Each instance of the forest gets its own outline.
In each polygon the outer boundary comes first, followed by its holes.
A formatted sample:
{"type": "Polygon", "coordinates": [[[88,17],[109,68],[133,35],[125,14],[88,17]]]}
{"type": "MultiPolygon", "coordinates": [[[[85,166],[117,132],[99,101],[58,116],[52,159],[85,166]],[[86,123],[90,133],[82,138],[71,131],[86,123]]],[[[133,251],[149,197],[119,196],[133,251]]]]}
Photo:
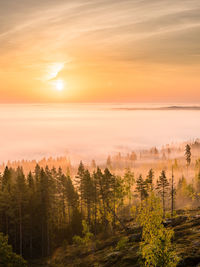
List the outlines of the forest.
{"type": "MultiPolygon", "coordinates": [[[[142,231],[139,242],[137,262],[135,258],[130,265],[114,264],[109,266],[177,266],[181,261],[181,257],[177,252],[173,240],[174,232],[172,228],[166,226],[166,222],[178,217],[178,210],[183,209],[197,209],[200,205],[200,158],[193,156],[194,144],[186,144],[183,151],[179,151],[182,155],[180,160],[165,157],[162,151],[162,163],[155,163],[148,163],[147,165],[137,164],[137,153],[132,153],[126,162],[133,163],[124,165],[124,163],[120,165],[121,155],[117,158],[118,170],[113,160],[109,156],[104,167],[96,165],[94,160],[89,167],[81,161],[76,171],[68,166],[64,172],[61,167],[40,166],[37,162],[34,169],[28,172],[24,172],[23,167],[4,166],[0,179],[0,256],[0,266],[26,266],[35,260],[49,259],[59,247],[65,246],[66,250],[72,246],[93,252],[97,249],[100,242],[109,237],[116,237],[120,231],[124,233],[116,245],[119,249],[127,247],[127,239],[130,229],[129,222],[139,227],[138,232],[142,231]],[[150,165],[150,167],[146,172],[146,167],[150,165]]],[[[106,266],[97,262],[89,264],[68,265],[54,264],[49,261],[49,266],[106,266]]],[[[157,157],[158,152],[155,148],[148,153],[157,157]]]]}

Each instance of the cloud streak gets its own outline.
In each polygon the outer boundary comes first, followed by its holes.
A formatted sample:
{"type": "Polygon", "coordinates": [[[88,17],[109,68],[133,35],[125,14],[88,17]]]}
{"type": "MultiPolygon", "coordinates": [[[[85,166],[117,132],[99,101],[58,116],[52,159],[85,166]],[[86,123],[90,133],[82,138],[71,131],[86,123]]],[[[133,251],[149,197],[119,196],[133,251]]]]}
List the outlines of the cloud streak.
{"type": "MultiPolygon", "coordinates": [[[[156,0],[88,0],[58,1],[48,0],[42,1],[9,0],[1,2],[0,15],[0,73],[33,70],[31,75],[37,78],[45,73],[48,64],[53,64],[57,62],[72,62],[63,69],[63,75],[70,73],[73,69],[90,68],[95,68],[97,72],[105,70],[107,72],[110,66],[114,64],[113,72],[116,68],[120,69],[123,62],[130,71],[136,66],[143,65],[142,69],[147,68],[149,64],[165,64],[168,69],[170,65],[187,66],[199,65],[200,47],[200,2],[196,0],[166,0],[162,1],[156,0]]],[[[111,83],[106,79],[105,84],[111,83]]]]}

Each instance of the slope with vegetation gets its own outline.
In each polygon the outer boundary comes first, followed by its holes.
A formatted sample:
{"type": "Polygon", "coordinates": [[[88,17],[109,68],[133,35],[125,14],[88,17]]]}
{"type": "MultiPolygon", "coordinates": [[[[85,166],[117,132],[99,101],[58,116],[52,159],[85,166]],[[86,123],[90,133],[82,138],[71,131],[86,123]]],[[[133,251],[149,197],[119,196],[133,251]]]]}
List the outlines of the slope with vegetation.
{"type": "Polygon", "coordinates": [[[191,146],[187,145],[185,153],[185,169],[177,183],[173,182],[177,167],[176,161],[171,162],[170,170],[164,165],[158,177],[157,174],[158,170],[149,169],[148,173],[134,174],[134,168],[127,167],[121,175],[113,168],[111,159],[107,159],[107,165],[103,170],[93,164],[92,170],[87,168],[84,164],[80,162],[76,176],[72,177],[69,170],[65,173],[59,168],[41,167],[37,164],[34,170],[26,175],[21,167],[16,168],[5,167],[0,180],[0,231],[8,236],[8,241],[12,246],[14,251],[22,256],[30,262],[37,260],[41,263],[40,259],[44,259],[55,255],[48,265],[60,266],[136,266],[146,264],[146,266],[185,266],[184,257],[185,249],[183,240],[181,244],[178,234],[183,230],[182,235],[189,235],[188,241],[193,248],[190,238],[192,232],[197,243],[198,229],[192,219],[187,219],[182,226],[181,216],[177,216],[175,208],[181,200],[185,207],[189,204],[194,209],[199,205],[200,187],[200,160],[196,160],[194,175],[191,180],[187,179],[192,166],[191,146]],[[191,225],[191,229],[187,229],[187,224],[191,225]],[[178,245],[174,247],[174,241],[178,245]],[[181,221],[178,225],[174,224],[181,221]]]}

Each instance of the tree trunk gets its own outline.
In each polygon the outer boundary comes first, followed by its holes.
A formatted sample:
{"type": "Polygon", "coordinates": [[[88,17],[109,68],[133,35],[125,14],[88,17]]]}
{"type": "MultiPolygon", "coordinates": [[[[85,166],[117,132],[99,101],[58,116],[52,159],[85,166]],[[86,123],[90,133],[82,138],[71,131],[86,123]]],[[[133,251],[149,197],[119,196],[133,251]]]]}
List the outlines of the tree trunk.
{"type": "Polygon", "coordinates": [[[107,208],[111,213],[112,211],[113,216],[115,216],[115,217],[119,222],[124,230],[127,232],[127,228],[121,220],[120,218],[119,220],[119,218],[113,210],[109,205],[109,203],[107,203],[107,208]]]}
{"type": "Polygon", "coordinates": [[[32,254],[32,250],[33,246],[32,245],[32,238],[33,240],[32,235],[32,215],[31,213],[30,224],[30,249],[29,247],[30,251],[30,257],[31,259],[33,255],[32,254]]]}
{"type": "Polygon", "coordinates": [[[23,248],[22,239],[22,211],[21,202],[19,205],[19,230],[20,244],[20,255],[22,255],[22,246],[23,248]]]}
{"type": "Polygon", "coordinates": [[[172,180],[171,195],[171,217],[173,217],[174,213],[174,179],[173,166],[172,168],[172,180]]]}
{"type": "Polygon", "coordinates": [[[163,218],[165,218],[165,197],[164,186],[163,188],[163,193],[162,197],[163,203],[163,218]]]}

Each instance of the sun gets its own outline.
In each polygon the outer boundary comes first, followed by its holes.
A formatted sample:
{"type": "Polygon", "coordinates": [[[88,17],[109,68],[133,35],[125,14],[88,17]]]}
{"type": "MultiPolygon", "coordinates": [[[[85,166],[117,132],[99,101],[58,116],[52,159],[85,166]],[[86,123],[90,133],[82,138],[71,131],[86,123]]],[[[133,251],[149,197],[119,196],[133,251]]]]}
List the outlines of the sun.
{"type": "Polygon", "coordinates": [[[64,84],[63,80],[60,79],[56,81],[55,84],[55,89],[58,91],[62,91],[64,88],[64,84]]]}

